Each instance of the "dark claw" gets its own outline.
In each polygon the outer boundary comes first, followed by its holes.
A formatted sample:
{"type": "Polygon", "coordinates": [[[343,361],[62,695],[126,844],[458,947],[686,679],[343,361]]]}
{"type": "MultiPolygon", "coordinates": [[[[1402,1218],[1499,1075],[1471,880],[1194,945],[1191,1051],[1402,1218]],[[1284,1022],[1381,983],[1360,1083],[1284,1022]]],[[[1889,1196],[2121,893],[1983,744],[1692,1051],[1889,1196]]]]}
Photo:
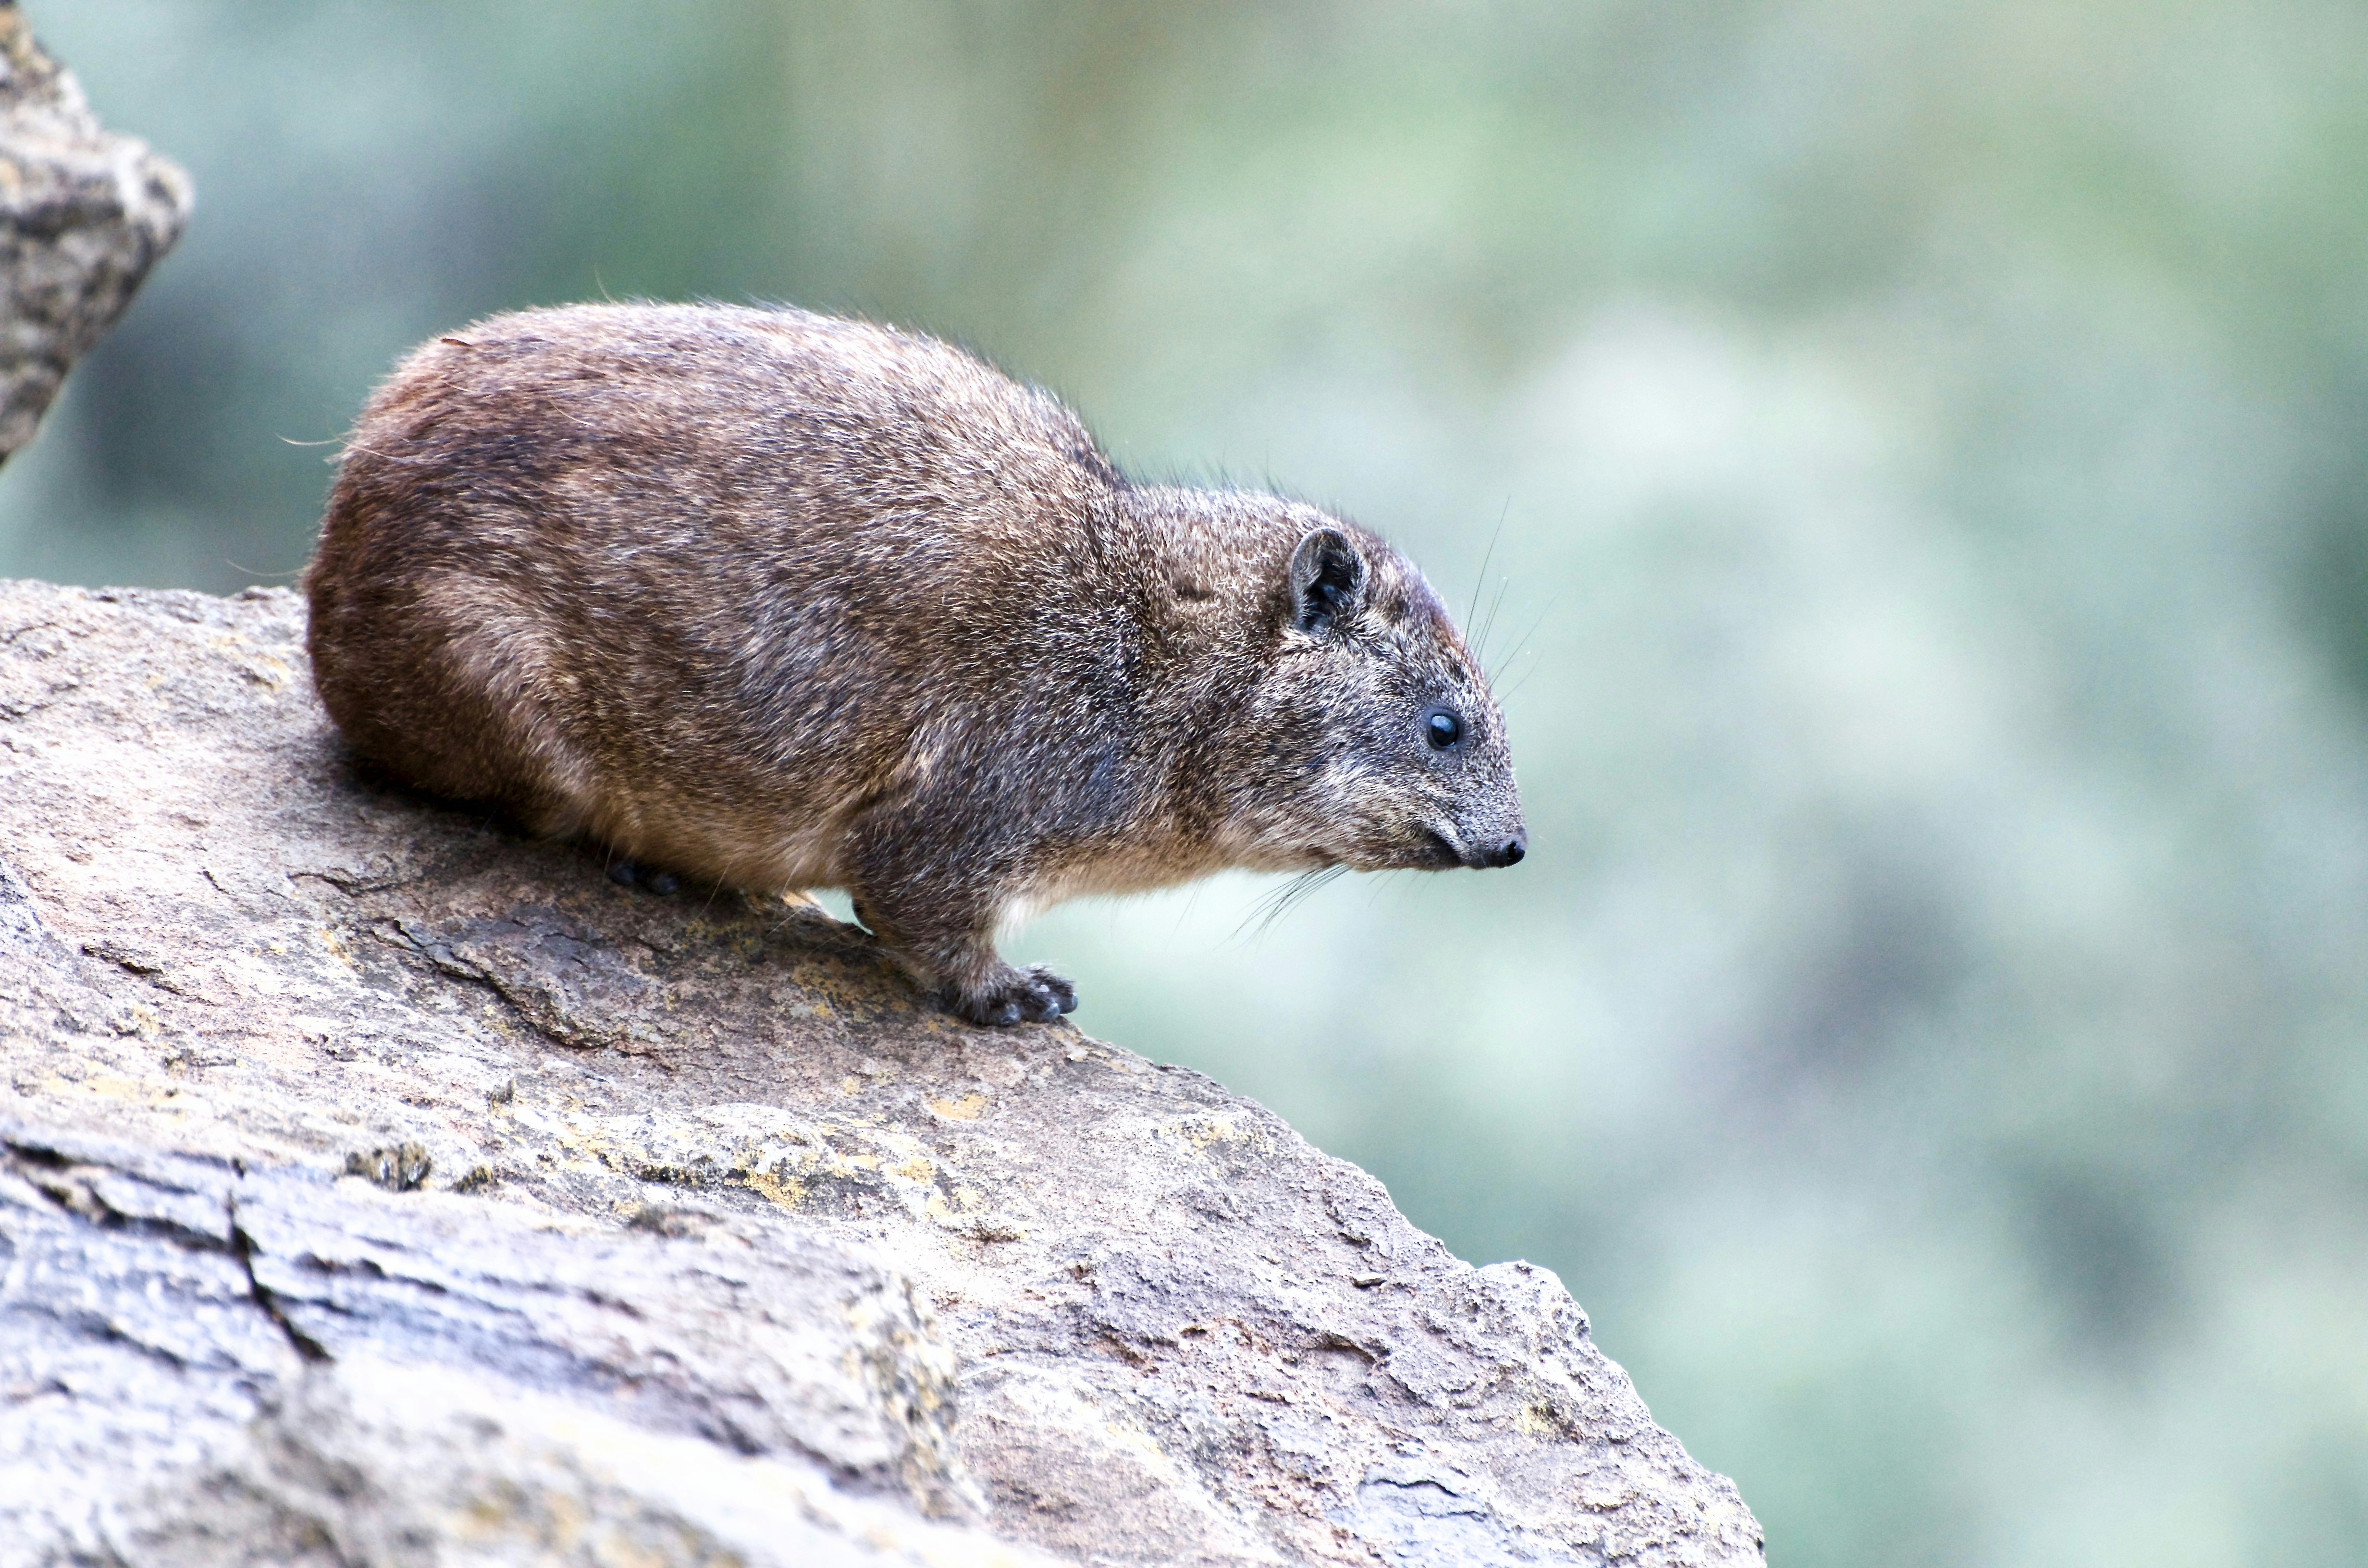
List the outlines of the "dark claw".
{"type": "Polygon", "coordinates": [[[1007,1027],[1022,1021],[1054,1022],[1077,1006],[1075,988],[1065,980],[1041,965],[1013,974],[998,984],[969,997],[949,992],[945,1001],[955,1011],[973,1021],[994,1027],[1007,1027]]]}
{"type": "Polygon", "coordinates": [[[1035,994],[1042,999],[1044,1010],[1033,1016],[1046,1019],[1054,1019],[1076,1009],[1077,1002],[1074,984],[1040,964],[1029,971],[1035,994]]]}
{"type": "Polygon", "coordinates": [[[631,860],[617,860],[611,862],[608,869],[608,874],[610,880],[621,885],[630,886],[635,883],[638,873],[636,866],[631,860]]]}
{"type": "Polygon", "coordinates": [[[642,879],[642,885],[648,891],[660,896],[670,896],[677,891],[679,885],[677,877],[671,872],[660,871],[642,879]]]}

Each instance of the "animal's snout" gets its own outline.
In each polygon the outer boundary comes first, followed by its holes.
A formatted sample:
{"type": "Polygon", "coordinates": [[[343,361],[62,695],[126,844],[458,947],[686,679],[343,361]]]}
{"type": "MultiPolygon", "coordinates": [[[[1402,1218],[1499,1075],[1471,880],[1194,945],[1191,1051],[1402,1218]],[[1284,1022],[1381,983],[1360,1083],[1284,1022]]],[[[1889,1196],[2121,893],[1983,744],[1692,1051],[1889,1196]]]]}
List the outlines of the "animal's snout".
{"type": "Polygon", "coordinates": [[[1526,831],[1523,830],[1483,846],[1475,858],[1475,864],[1482,868],[1510,867],[1523,859],[1527,852],[1526,831]]]}

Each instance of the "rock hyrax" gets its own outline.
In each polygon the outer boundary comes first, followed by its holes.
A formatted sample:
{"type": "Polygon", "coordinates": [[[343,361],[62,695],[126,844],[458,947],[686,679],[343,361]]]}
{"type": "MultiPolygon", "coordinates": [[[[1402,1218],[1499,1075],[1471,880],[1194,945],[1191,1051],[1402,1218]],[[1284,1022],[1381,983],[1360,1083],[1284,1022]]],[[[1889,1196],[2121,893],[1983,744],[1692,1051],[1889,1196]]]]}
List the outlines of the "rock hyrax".
{"type": "Polygon", "coordinates": [[[1060,403],[932,338],[791,310],[607,303],[500,315],[416,349],[370,400],[344,453],[307,578],[317,689],[354,749],[429,792],[497,804],[540,833],[589,835],[632,861],[745,890],[847,889],[881,942],[963,1017],[990,1025],[1053,1017],[1076,1005],[1065,980],[1003,962],[993,943],[1000,924],[1065,898],[1162,888],[1218,870],[1496,867],[1521,859],[1527,840],[1499,709],[1445,609],[1415,566],[1377,537],[1304,505],[1260,494],[1130,483],[1060,403]]]}

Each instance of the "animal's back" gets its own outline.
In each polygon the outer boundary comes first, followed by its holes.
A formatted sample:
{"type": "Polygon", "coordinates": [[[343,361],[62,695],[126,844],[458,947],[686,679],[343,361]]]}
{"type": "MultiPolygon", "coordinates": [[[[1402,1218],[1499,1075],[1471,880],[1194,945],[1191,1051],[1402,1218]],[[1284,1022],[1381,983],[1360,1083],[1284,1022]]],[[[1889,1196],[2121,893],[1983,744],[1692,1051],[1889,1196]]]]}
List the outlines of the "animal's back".
{"type": "Polygon", "coordinates": [[[1043,674],[1089,669],[1122,638],[1129,594],[1110,589],[1116,479],[1083,428],[1060,404],[934,341],[802,312],[687,306],[598,305],[496,317],[422,347],[370,400],[345,457],[308,584],[316,684],[356,748],[439,793],[504,803],[544,832],[587,831],[627,851],[725,881],[780,886],[829,882],[838,828],[944,733],[994,723],[1015,659],[1043,674]]]}

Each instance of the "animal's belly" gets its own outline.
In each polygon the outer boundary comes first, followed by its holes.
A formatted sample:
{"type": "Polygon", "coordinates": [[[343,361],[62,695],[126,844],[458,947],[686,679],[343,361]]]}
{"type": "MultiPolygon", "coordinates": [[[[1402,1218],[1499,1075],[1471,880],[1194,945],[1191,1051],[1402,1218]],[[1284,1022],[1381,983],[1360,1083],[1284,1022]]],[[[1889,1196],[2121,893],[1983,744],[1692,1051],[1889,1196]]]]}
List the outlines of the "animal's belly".
{"type": "Polygon", "coordinates": [[[839,885],[848,810],[828,791],[798,790],[792,780],[759,780],[720,795],[685,790],[677,780],[611,776],[598,780],[584,815],[587,833],[629,858],[725,887],[773,892],[839,885]]]}

